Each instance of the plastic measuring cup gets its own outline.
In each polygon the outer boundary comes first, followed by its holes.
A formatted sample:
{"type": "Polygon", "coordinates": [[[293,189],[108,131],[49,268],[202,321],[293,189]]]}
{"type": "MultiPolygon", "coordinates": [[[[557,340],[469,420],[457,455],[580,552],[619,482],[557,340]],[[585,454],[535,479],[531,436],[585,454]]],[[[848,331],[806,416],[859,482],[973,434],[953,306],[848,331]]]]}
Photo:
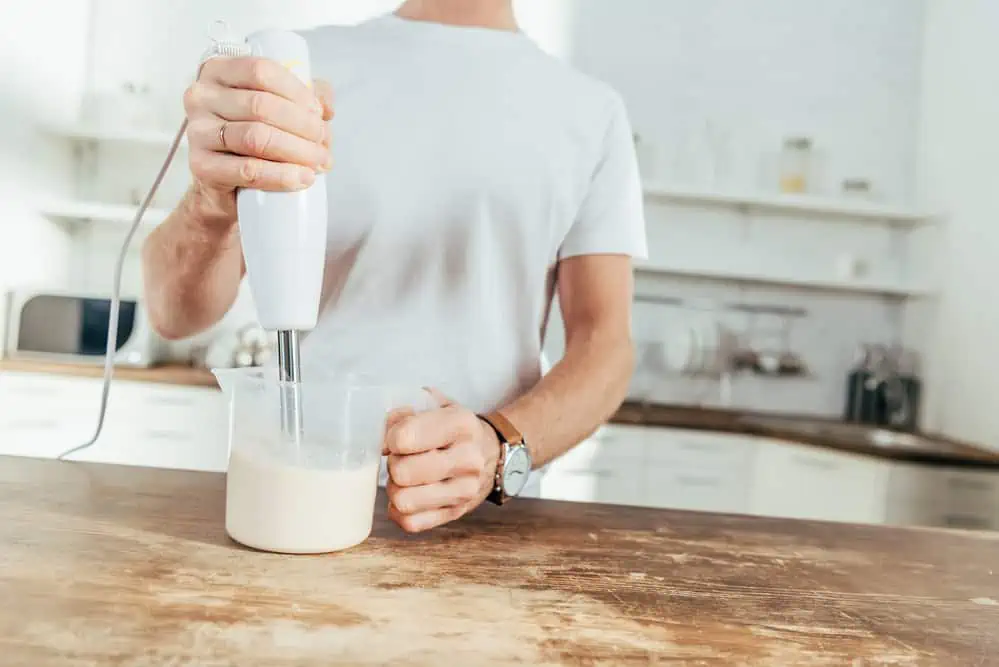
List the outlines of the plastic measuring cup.
{"type": "Polygon", "coordinates": [[[395,410],[408,409],[418,412],[435,406],[432,397],[422,389],[377,384],[348,379],[306,381],[301,383],[302,437],[291,439],[282,427],[281,394],[284,389],[273,369],[214,370],[230,405],[229,452],[226,499],[226,531],[235,541],[259,550],[298,554],[331,552],[350,548],[364,541],[371,533],[382,444],[388,416],[395,410]]]}

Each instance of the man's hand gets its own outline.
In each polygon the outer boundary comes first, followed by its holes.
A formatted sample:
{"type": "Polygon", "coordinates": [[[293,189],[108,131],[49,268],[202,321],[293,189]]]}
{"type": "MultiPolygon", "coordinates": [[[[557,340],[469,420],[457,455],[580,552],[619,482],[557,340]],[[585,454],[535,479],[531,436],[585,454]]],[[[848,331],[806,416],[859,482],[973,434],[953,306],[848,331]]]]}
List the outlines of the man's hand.
{"type": "Polygon", "coordinates": [[[386,435],[385,450],[388,455],[389,482],[387,488],[389,500],[389,516],[405,531],[413,533],[425,531],[458,518],[478,506],[494,488],[496,470],[501,448],[499,440],[492,428],[469,410],[445,399],[441,399],[441,408],[414,414],[403,414],[390,418],[386,435]]]}
{"type": "Polygon", "coordinates": [[[198,195],[198,204],[228,225],[235,222],[235,190],[244,187],[273,191],[295,191],[311,186],[318,172],[330,171],[332,162],[328,121],[333,117],[332,90],[324,81],[316,81],[311,90],[282,65],[269,59],[253,57],[212,58],[204,64],[199,79],[188,88],[184,97],[184,105],[189,122],[188,129],[190,169],[194,178],[192,192],[198,195]]]}

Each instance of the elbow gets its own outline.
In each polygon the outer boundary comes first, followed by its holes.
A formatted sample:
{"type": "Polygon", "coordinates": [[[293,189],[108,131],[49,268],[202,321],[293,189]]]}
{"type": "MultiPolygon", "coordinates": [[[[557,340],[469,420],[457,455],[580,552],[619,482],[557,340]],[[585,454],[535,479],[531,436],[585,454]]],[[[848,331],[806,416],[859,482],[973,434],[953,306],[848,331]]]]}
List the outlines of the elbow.
{"type": "Polygon", "coordinates": [[[627,397],[628,391],[636,369],[637,354],[635,342],[629,335],[617,345],[619,350],[618,373],[620,379],[619,388],[616,398],[617,404],[615,408],[619,407],[627,397]]]}
{"type": "Polygon", "coordinates": [[[149,311],[150,324],[154,332],[161,338],[169,342],[174,342],[179,341],[189,336],[188,332],[172,325],[169,319],[153,316],[153,311],[149,311]]]}
{"type": "Polygon", "coordinates": [[[165,289],[156,273],[150,270],[151,260],[148,255],[149,247],[148,242],[143,248],[141,258],[143,281],[143,303],[146,317],[151,328],[156,335],[169,342],[174,342],[190,336],[190,332],[186,331],[180,327],[177,318],[171,316],[171,309],[164,296],[165,289]]]}
{"type": "Polygon", "coordinates": [[[178,326],[177,319],[169,316],[170,310],[162,302],[151,295],[147,288],[145,298],[144,296],[146,315],[150,326],[156,335],[169,342],[176,342],[187,337],[191,334],[178,326]]]}

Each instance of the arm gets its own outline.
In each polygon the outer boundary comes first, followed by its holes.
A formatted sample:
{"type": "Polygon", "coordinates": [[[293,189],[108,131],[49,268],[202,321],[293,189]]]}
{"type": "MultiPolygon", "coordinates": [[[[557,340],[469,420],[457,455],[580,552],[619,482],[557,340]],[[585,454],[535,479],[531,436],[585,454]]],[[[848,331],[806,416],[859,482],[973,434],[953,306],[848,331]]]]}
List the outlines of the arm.
{"type": "MultiPolygon", "coordinates": [[[[615,95],[602,141],[603,152],[594,169],[590,185],[576,218],[559,247],[558,287],[567,341],[564,358],[533,388],[499,410],[525,437],[536,468],[560,456],[589,435],[617,409],[625,396],[633,365],[630,319],[633,288],[631,258],[646,256],[642,191],[629,124],[622,99],[615,95]]],[[[501,446],[493,429],[466,408],[443,400],[442,408],[393,421],[386,434],[385,447],[389,454],[389,514],[405,531],[418,532],[451,521],[479,506],[493,488],[501,446]]]]}
{"type": "Polygon", "coordinates": [[[566,348],[564,356],[534,388],[500,410],[524,434],[535,467],[539,467],[562,455],[590,435],[614,413],[624,400],[633,370],[634,354],[631,333],[631,308],[633,289],[631,259],[622,255],[588,255],[569,258],[560,263],[558,279],[559,300],[566,332],[566,348]]]}
{"type": "MultiPolygon", "coordinates": [[[[559,293],[567,339],[565,355],[559,363],[530,390],[500,410],[524,435],[536,468],[556,458],[583,440],[612,415],[622,402],[633,370],[633,347],[629,325],[633,287],[631,260],[627,255],[606,255],[575,256],[560,262],[558,281],[559,293]]],[[[458,518],[478,506],[493,489],[501,445],[493,429],[468,410],[441,397],[442,409],[393,420],[387,433],[385,447],[389,457],[389,516],[408,532],[420,532],[458,518]]]]}
{"type": "Polygon", "coordinates": [[[205,202],[206,197],[193,185],[176,210],[148,236],[142,251],[142,261],[146,303],[153,326],[165,338],[172,340],[196,334],[218,322],[231,307],[236,299],[241,279],[245,272],[234,211],[229,212],[205,202]]]}

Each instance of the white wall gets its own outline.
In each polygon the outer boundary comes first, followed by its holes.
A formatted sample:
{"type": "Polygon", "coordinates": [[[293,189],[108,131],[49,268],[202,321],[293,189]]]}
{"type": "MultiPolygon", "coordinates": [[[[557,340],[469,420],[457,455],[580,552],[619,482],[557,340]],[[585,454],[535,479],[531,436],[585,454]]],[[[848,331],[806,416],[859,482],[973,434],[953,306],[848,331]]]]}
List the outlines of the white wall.
{"type": "MultiPolygon", "coordinates": [[[[573,64],[610,83],[625,97],[636,133],[655,150],[647,176],[654,181],[751,190],[775,190],[775,156],[785,136],[801,133],[813,137],[820,154],[816,192],[834,195],[845,177],[870,178],[880,199],[897,203],[914,202],[915,155],[917,135],[923,7],[921,0],[838,0],[824,3],[795,0],[629,0],[625,1],[575,0],[568,45],[573,64]],[[710,149],[706,125],[725,140],[720,151],[727,167],[713,180],[704,156],[710,149]]],[[[674,264],[837,280],[841,257],[854,256],[869,263],[871,279],[920,282],[931,277],[926,266],[904,261],[906,238],[896,238],[886,228],[793,217],[774,219],[722,209],[710,210],[650,203],[647,208],[651,257],[674,264]]],[[[811,377],[799,380],[738,379],[733,389],[733,403],[748,408],[839,415],[843,405],[846,374],[860,342],[891,342],[902,335],[903,307],[876,297],[822,294],[794,289],[769,289],[665,278],[641,280],[638,288],[649,293],[719,303],[752,302],[805,308],[809,316],[794,323],[792,344],[811,366],[811,377]]],[[[639,342],[659,342],[689,322],[705,318],[703,313],[668,306],[636,305],[635,329],[639,342]]],[[[660,377],[636,379],[636,392],[648,392],[653,400],[719,402],[720,388],[716,382],[660,377]]],[[[745,316],[716,316],[741,331],[750,324],[745,316]]],[[[748,341],[756,346],[780,344],[762,333],[748,341]]],[[[758,323],[772,330],[777,323],[771,318],[758,323]]]]}
{"type": "Polygon", "coordinates": [[[693,165],[677,165],[685,142],[701,131],[705,119],[727,129],[731,135],[733,180],[754,185],[767,176],[768,154],[778,149],[784,136],[799,134],[812,136],[825,157],[818,190],[836,192],[843,177],[869,177],[886,198],[904,202],[912,196],[922,22],[922,0],[837,0],[830,2],[791,0],[628,0],[624,1],[578,0],[574,3],[571,60],[581,68],[609,81],[626,97],[636,130],[656,142],[664,153],[662,172],[689,170],[693,165]]]}
{"type": "Polygon", "coordinates": [[[999,394],[999,311],[996,307],[996,268],[999,255],[999,189],[996,185],[996,157],[999,153],[999,133],[996,124],[999,114],[999,80],[995,75],[995,63],[999,61],[999,43],[995,39],[999,18],[999,4],[991,0],[928,0],[923,67],[923,78],[920,185],[925,197],[950,215],[945,240],[938,246],[946,268],[936,325],[923,331],[934,354],[931,361],[932,410],[938,415],[940,428],[947,434],[999,447],[999,413],[996,409],[996,398],[999,394]]]}
{"type": "Polygon", "coordinates": [[[31,2],[5,3],[0,18],[5,27],[0,45],[0,205],[0,288],[6,286],[59,284],[64,280],[69,256],[68,238],[66,232],[36,212],[36,203],[44,198],[68,194],[72,186],[71,158],[66,147],[48,139],[39,129],[43,123],[69,120],[74,116],[84,86],[90,3],[82,0],[68,3],[61,0],[35,0],[31,2]]]}

